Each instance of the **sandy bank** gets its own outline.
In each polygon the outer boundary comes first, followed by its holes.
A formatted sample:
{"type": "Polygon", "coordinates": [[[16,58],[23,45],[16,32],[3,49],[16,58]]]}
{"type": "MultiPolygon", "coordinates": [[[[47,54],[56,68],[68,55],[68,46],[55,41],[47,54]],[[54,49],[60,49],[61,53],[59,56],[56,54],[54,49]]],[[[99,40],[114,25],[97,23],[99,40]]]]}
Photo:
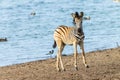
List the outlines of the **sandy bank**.
{"type": "Polygon", "coordinates": [[[78,66],[79,70],[77,71],[74,70],[73,63],[73,56],[64,56],[63,59],[64,62],[63,62],[66,69],[66,71],[64,72],[57,72],[56,69],[55,65],[56,59],[52,59],[37,61],[21,64],[9,66],[4,67],[0,67],[0,80],[120,80],[120,48],[113,48],[115,49],[111,49],[100,51],[91,52],[86,54],[88,65],[89,63],[90,68],[85,68],[82,62],[82,58],[80,53],[78,60],[79,58],[78,66]]]}

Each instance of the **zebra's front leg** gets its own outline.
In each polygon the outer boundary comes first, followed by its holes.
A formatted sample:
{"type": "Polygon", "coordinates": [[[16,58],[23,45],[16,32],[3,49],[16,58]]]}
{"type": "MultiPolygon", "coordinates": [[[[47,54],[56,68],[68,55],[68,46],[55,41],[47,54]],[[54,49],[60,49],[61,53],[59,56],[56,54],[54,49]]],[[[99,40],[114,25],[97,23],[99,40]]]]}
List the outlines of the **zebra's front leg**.
{"type": "Polygon", "coordinates": [[[82,52],[83,62],[86,68],[90,68],[89,67],[87,64],[85,55],[84,46],[83,40],[80,44],[80,45],[82,52]]]}
{"type": "Polygon", "coordinates": [[[77,55],[78,57],[77,48],[77,44],[76,41],[73,45],[74,49],[74,64],[75,70],[78,70],[77,63],[77,55]]]}

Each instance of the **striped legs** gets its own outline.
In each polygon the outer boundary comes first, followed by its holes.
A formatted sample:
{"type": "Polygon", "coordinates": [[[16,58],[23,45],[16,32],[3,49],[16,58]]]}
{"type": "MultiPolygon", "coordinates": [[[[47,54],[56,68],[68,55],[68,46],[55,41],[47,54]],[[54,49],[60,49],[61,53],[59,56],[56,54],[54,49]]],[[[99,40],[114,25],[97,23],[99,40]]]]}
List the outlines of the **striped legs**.
{"type": "Polygon", "coordinates": [[[64,48],[65,45],[59,40],[60,41],[56,41],[58,47],[57,60],[56,65],[57,71],[60,71],[60,64],[62,69],[64,71],[65,71],[62,60],[62,52],[64,48]]]}
{"type": "Polygon", "coordinates": [[[73,43],[74,51],[74,58],[75,62],[74,60],[74,66],[76,70],[78,70],[77,63],[77,55],[78,57],[77,48],[77,43],[75,42],[73,43]]]}
{"type": "MultiPolygon", "coordinates": [[[[73,43],[74,51],[74,58],[75,62],[74,60],[74,66],[76,70],[78,70],[77,63],[77,58],[78,54],[77,49],[77,43],[75,42],[73,43]]],[[[85,55],[84,46],[84,45],[83,40],[82,43],[81,41],[79,45],[82,51],[83,62],[86,68],[90,68],[89,67],[87,64],[85,55]]]]}
{"type": "Polygon", "coordinates": [[[84,46],[84,42],[83,41],[80,43],[80,47],[82,51],[83,62],[86,68],[90,68],[89,67],[87,64],[85,55],[84,46]]]}
{"type": "MultiPolygon", "coordinates": [[[[57,40],[56,43],[58,47],[57,59],[56,64],[57,71],[60,71],[60,66],[63,72],[64,70],[65,72],[65,69],[63,65],[62,58],[62,52],[65,46],[64,42],[63,44],[61,40],[57,40]]],[[[77,63],[77,58],[78,54],[77,49],[77,43],[75,42],[73,43],[74,51],[74,66],[76,70],[78,70],[77,63]]],[[[84,45],[83,40],[82,43],[81,41],[79,45],[82,51],[82,54],[83,62],[86,68],[90,67],[87,65],[85,54],[84,47],[84,45]]]]}

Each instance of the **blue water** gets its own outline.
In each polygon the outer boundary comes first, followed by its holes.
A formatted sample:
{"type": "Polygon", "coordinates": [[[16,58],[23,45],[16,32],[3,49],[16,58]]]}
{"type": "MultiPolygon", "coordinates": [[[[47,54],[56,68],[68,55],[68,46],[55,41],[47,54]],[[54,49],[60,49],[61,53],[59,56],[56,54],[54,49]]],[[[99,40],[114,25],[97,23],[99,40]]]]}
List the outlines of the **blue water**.
{"type": "MultiPolygon", "coordinates": [[[[53,39],[53,33],[57,26],[62,25],[64,25],[73,26],[72,21],[71,13],[77,11],[79,12],[82,11],[85,13],[85,16],[90,16],[92,20],[88,21],[84,21],[83,23],[85,35],[85,50],[86,52],[105,49],[117,47],[116,43],[120,44],[120,3],[116,3],[111,0],[0,0],[0,38],[2,38],[7,37],[8,41],[6,42],[0,42],[0,66],[3,66],[15,64],[38,60],[46,59],[50,57],[49,55],[45,55],[52,49],[53,39]],[[31,12],[35,12],[37,14],[34,16],[29,14],[33,13],[31,12]]],[[[69,46],[66,46],[63,52],[63,54],[72,54],[73,52],[73,47],[69,46]]],[[[55,49],[55,53],[56,53],[58,49],[55,49]]],[[[57,54],[55,54],[52,57],[53,57],[57,54]]]]}

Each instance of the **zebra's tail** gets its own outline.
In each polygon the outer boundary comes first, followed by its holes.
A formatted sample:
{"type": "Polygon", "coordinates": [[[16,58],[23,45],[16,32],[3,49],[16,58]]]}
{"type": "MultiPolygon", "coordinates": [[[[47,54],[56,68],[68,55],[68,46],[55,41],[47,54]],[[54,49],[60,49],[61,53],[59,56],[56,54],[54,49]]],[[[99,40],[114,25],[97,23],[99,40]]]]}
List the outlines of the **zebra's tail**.
{"type": "Polygon", "coordinates": [[[54,48],[46,54],[46,55],[50,55],[54,53],[54,50],[53,49],[56,48],[57,44],[56,46],[56,41],[54,39],[54,43],[52,47],[54,48]]]}
{"type": "Polygon", "coordinates": [[[52,47],[55,48],[56,48],[56,41],[54,39],[54,43],[52,47]]]}

